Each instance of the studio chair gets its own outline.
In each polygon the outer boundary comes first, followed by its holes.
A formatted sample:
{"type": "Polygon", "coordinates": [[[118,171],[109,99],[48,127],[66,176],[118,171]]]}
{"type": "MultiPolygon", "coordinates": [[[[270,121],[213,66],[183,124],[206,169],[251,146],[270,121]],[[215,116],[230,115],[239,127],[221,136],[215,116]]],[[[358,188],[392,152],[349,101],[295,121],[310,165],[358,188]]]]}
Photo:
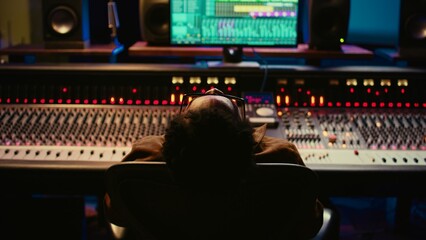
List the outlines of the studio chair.
{"type": "MultiPolygon", "coordinates": [[[[295,239],[293,231],[295,225],[304,224],[302,216],[306,208],[302,207],[306,201],[312,203],[318,193],[319,185],[317,175],[310,169],[299,165],[278,163],[270,164],[258,164],[256,169],[247,180],[231,191],[226,190],[203,188],[201,185],[199,189],[182,187],[174,181],[171,173],[165,163],[151,162],[124,162],[111,166],[106,173],[106,189],[115,210],[119,209],[120,219],[106,219],[110,224],[113,236],[117,239],[183,239],[187,240],[222,239],[295,239]]],[[[313,239],[338,239],[338,222],[334,217],[334,212],[326,208],[324,212],[324,221],[320,230],[313,239]]]]}

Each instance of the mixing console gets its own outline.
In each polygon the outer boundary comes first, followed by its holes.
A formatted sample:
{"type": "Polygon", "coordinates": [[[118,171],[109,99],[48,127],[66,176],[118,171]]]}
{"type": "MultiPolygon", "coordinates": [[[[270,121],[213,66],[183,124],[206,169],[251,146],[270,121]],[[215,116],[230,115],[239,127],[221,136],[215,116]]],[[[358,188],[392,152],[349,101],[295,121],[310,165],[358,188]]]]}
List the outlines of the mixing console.
{"type": "MultiPolygon", "coordinates": [[[[86,161],[117,163],[130,151],[132,143],[138,138],[148,135],[158,135],[163,134],[170,121],[177,112],[177,107],[157,106],[131,107],[63,105],[59,106],[51,105],[10,105],[0,108],[0,159],[6,160],[77,161],[84,165],[86,161]]],[[[268,128],[268,134],[284,138],[297,145],[306,164],[315,168],[318,165],[334,167],[339,166],[367,166],[387,168],[397,166],[402,168],[426,167],[426,115],[424,111],[396,110],[337,109],[281,108],[278,112],[280,122],[277,128],[268,128]]]]}
{"type": "Polygon", "coordinates": [[[63,65],[0,65],[0,182],[13,181],[15,185],[9,190],[22,189],[30,185],[30,191],[74,189],[68,192],[92,191],[103,187],[103,172],[110,166],[121,161],[129,152],[134,141],[147,135],[162,135],[170,121],[177,113],[183,93],[203,92],[213,87],[219,88],[229,95],[247,96],[246,115],[253,124],[268,123],[267,135],[289,140],[297,146],[306,165],[317,171],[327,190],[333,193],[354,194],[355,188],[363,195],[367,185],[373,194],[380,192],[417,194],[419,189],[411,183],[426,181],[426,100],[424,96],[426,70],[422,69],[391,67],[344,67],[320,68],[305,66],[269,66],[267,72],[263,67],[242,69],[210,69],[201,65],[117,64],[67,64],[63,65]],[[56,182],[60,180],[64,187],[57,188],[56,182]]]}

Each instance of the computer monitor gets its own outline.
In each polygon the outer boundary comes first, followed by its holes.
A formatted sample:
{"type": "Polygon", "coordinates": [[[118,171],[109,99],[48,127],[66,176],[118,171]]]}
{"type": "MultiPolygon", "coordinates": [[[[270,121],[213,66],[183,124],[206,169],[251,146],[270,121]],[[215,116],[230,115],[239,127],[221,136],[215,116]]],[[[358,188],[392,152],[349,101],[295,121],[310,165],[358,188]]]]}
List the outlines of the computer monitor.
{"type": "Polygon", "coordinates": [[[297,47],[298,41],[298,20],[299,0],[170,0],[170,43],[174,46],[219,46],[224,48],[224,61],[235,62],[241,61],[243,51],[242,47],[297,47]]]}

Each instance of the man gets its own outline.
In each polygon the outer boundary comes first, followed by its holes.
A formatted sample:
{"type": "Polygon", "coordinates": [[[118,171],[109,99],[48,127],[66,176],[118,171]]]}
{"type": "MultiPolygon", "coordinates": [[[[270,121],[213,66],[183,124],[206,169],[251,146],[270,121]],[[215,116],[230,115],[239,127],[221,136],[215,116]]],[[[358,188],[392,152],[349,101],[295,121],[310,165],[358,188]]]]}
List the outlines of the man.
{"type": "MultiPolygon", "coordinates": [[[[203,185],[218,186],[227,186],[240,183],[255,167],[255,163],[292,163],[302,165],[304,164],[294,144],[282,139],[266,136],[266,125],[256,128],[252,128],[244,116],[244,100],[235,96],[224,95],[219,89],[211,89],[203,95],[186,96],[184,100],[187,105],[171,123],[170,127],[166,130],[166,134],[161,136],[147,136],[134,143],[132,150],[122,161],[153,161],[166,162],[177,180],[189,185],[199,183],[203,185]]],[[[298,231],[306,237],[314,237],[322,224],[323,206],[318,200],[311,205],[306,207],[310,209],[310,216],[306,216],[306,220],[298,231]]],[[[107,207],[110,199],[106,197],[107,207]]],[[[109,214],[107,210],[107,216],[114,217],[109,214]]]]}

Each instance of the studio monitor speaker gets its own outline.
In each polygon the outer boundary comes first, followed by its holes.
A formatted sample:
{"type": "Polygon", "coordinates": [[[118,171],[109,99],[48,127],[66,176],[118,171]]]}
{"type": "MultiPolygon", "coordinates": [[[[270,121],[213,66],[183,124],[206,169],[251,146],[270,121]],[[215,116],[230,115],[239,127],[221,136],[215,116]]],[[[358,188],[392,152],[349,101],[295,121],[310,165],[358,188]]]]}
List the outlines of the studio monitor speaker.
{"type": "Polygon", "coordinates": [[[88,47],[90,42],[89,9],[89,4],[88,0],[44,0],[42,1],[44,40],[45,48],[54,49],[79,49],[88,47]]]}
{"type": "Polygon", "coordinates": [[[306,0],[304,3],[304,10],[307,16],[308,31],[305,35],[305,41],[308,42],[311,49],[324,50],[341,50],[341,45],[345,40],[347,35],[350,11],[350,0],[306,0]]]}
{"type": "Polygon", "coordinates": [[[139,12],[140,24],[142,39],[150,45],[168,45],[170,36],[169,21],[169,0],[139,0],[139,12]]]}
{"type": "Polygon", "coordinates": [[[401,56],[414,57],[426,57],[426,0],[401,0],[400,13],[399,41],[399,53],[401,56]]]}

